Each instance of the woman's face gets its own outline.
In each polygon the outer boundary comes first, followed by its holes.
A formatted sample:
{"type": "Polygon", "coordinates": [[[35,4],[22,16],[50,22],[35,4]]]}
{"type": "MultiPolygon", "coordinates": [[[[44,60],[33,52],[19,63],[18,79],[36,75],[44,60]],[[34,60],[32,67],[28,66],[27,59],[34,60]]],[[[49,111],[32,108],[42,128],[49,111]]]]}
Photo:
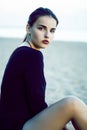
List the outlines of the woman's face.
{"type": "Polygon", "coordinates": [[[40,50],[42,48],[46,48],[53,39],[56,28],[56,24],[57,24],[55,19],[49,16],[42,16],[40,17],[39,17],[35,23],[34,23],[32,27],[29,28],[30,36],[30,42],[33,48],[37,50],[40,50]]]}

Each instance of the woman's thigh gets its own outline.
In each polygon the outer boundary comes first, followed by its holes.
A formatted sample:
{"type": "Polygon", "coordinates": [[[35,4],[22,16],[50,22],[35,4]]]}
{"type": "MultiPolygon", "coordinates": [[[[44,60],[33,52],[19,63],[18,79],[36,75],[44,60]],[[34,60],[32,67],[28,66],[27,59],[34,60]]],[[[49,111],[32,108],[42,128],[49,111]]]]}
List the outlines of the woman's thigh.
{"type": "Polygon", "coordinates": [[[72,104],[73,106],[73,101],[75,100],[72,96],[71,98],[69,97],[70,98],[65,98],[52,105],[44,110],[38,114],[33,118],[25,123],[25,126],[24,124],[23,130],[62,130],[68,121],[70,120],[73,115],[73,110],[71,106],[72,104]]]}

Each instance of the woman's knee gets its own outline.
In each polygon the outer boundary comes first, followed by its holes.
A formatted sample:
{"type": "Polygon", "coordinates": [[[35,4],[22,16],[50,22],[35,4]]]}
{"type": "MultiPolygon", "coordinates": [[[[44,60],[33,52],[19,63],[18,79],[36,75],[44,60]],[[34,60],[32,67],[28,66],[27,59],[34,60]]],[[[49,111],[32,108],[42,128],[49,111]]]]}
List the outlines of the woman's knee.
{"type": "Polygon", "coordinates": [[[66,97],[65,100],[67,108],[73,112],[75,115],[75,111],[76,113],[78,111],[80,107],[86,106],[84,102],[77,97],[75,96],[68,96],[70,97],[66,97]]]}
{"type": "Polygon", "coordinates": [[[74,112],[75,112],[77,108],[79,103],[79,99],[77,97],[73,96],[70,96],[66,97],[57,102],[56,105],[52,105],[54,106],[55,109],[56,107],[56,110],[62,112],[67,113],[67,116],[68,114],[71,118],[72,117],[74,112]]]}

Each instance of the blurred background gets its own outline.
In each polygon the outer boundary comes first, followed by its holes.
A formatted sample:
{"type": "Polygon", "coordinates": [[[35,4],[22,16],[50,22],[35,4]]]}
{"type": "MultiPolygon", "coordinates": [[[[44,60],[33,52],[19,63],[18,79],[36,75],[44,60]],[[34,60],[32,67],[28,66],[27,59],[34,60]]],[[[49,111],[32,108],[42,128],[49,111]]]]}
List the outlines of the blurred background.
{"type": "Polygon", "coordinates": [[[59,24],[55,37],[55,39],[62,40],[70,40],[87,41],[87,4],[87,0],[56,0],[58,1],[48,0],[49,1],[45,0],[44,1],[38,0],[24,0],[26,1],[17,0],[11,1],[13,0],[0,0],[0,36],[3,37],[3,36],[10,37],[23,37],[25,33],[25,28],[28,18],[29,15],[32,11],[41,6],[50,8],[50,9],[54,11],[54,12],[57,16],[59,20],[59,24]]]}
{"type": "Polygon", "coordinates": [[[61,98],[66,97],[64,96],[74,95],[80,98],[86,103],[87,103],[87,43],[87,0],[59,0],[55,1],[51,0],[42,0],[44,1],[38,0],[23,0],[25,1],[17,0],[0,0],[0,85],[1,83],[5,67],[11,54],[16,47],[20,44],[26,33],[26,32],[25,28],[27,23],[28,17],[32,11],[39,7],[46,7],[51,9],[55,13],[59,20],[59,24],[56,31],[53,43],[46,49],[42,51],[44,55],[45,71],[45,75],[47,82],[46,101],[47,99],[48,104],[55,102],[61,98]]]}

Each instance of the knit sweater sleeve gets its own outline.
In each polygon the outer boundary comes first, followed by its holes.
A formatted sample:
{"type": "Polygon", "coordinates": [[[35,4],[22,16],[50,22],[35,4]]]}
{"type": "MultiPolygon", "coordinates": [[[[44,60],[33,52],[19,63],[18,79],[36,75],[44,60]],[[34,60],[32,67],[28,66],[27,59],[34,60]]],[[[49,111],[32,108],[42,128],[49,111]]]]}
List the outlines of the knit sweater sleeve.
{"type": "Polygon", "coordinates": [[[44,72],[43,57],[42,53],[38,51],[33,51],[33,52],[28,55],[28,53],[25,59],[24,74],[25,81],[26,85],[25,84],[26,88],[26,90],[27,96],[26,94],[27,99],[27,103],[29,107],[30,111],[31,109],[32,116],[33,116],[41,111],[45,108],[47,107],[47,105],[45,101],[45,88],[46,84],[44,76],[44,72]]]}

